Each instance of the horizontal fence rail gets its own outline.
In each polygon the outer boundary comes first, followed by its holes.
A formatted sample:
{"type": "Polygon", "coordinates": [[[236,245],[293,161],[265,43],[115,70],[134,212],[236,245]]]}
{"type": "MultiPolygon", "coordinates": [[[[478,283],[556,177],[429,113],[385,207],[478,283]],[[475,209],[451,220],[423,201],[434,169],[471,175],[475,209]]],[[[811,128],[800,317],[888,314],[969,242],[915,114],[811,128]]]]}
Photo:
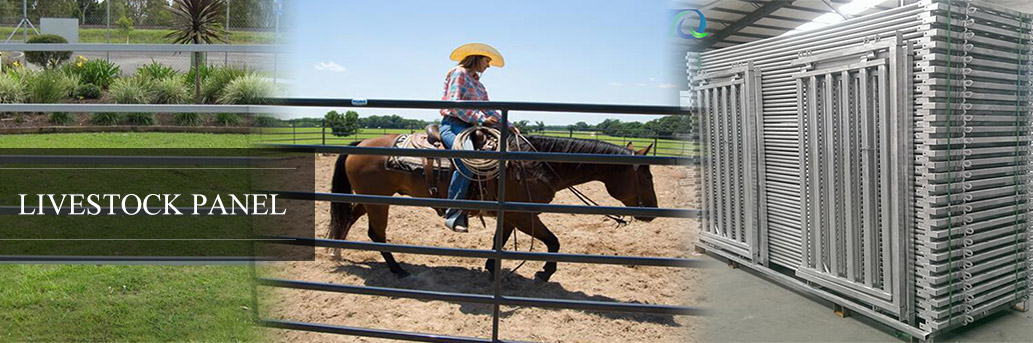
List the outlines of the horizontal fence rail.
{"type": "Polygon", "coordinates": [[[289,51],[285,45],[278,45],[259,44],[251,45],[223,44],[119,44],[97,43],[5,43],[0,45],[0,51],[61,51],[84,52],[213,52],[258,53],[285,53],[289,51]]]}
{"type": "Polygon", "coordinates": [[[313,193],[278,191],[267,191],[268,193],[280,195],[284,199],[309,200],[351,203],[380,204],[427,207],[453,208],[471,210],[509,211],[514,212],[585,214],[604,215],[608,214],[653,217],[695,218],[699,215],[699,210],[635,207],[591,206],[550,204],[519,202],[508,202],[469,200],[448,200],[444,199],[351,194],[327,193],[313,193]]]}

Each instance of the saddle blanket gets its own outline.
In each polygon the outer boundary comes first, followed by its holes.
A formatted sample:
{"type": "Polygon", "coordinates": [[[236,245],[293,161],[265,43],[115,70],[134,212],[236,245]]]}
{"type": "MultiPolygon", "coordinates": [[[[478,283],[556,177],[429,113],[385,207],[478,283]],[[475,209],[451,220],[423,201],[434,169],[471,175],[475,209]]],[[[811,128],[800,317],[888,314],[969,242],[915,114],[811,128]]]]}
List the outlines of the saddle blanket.
{"type": "MultiPolygon", "coordinates": [[[[401,156],[387,156],[385,169],[422,174],[423,173],[425,158],[421,157],[401,156]]],[[[424,133],[416,134],[403,134],[398,136],[392,147],[400,148],[417,149],[439,149],[427,141],[427,135],[424,133]]],[[[451,160],[447,158],[437,158],[434,164],[434,170],[446,172],[452,167],[451,160]]]]}

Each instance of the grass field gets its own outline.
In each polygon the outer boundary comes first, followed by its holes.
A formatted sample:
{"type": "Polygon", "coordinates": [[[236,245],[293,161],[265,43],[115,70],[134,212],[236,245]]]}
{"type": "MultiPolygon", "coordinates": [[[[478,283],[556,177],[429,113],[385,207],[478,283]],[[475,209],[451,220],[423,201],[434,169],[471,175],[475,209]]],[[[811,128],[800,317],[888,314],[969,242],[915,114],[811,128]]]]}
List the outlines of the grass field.
{"type": "Polygon", "coordinates": [[[0,147],[7,148],[243,148],[248,146],[254,138],[250,136],[241,134],[170,133],[76,133],[74,134],[42,134],[0,135],[0,147]]]}
{"type": "MultiPolygon", "coordinates": [[[[254,341],[262,339],[252,325],[251,271],[249,266],[230,265],[212,266],[52,265],[0,265],[0,341],[85,342],[130,341],[254,341]]],[[[247,146],[249,138],[245,135],[184,134],[178,133],[92,133],[80,134],[0,135],[0,147],[68,148],[77,147],[110,148],[235,148],[247,146]]]]}
{"type": "MultiPolygon", "coordinates": [[[[291,128],[272,128],[264,129],[255,141],[260,143],[291,144],[318,145],[323,143],[323,135],[320,127],[305,127],[291,128]]],[[[333,136],[327,128],[326,133],[326,145],[344,145],[356,140],[373,138],[386,134],[407,134],[413,131],[408,129],[361,129],[358,134],[343,137],[333,136]]],[[[657,139],[656,146],[656,156],[695,156],[697,147],[693,142],[667,139],[657,139]]],[[[655,142],[650,138],[631,138],[615,137],[602,134],[595,134],[591,132],[574,132],[573,137],[577,138],[599,140],[623,146],[632,141],[635,147],[641,148],[655,142]]],[[[546,131],[542,133],[528,133],[532,135],[542,134],[550,136],[565,137],[571,136],[568,131],[546,131]]],[[[421,128],[415,132],[422,132],[421,128]]]]}
{"type": "MultiPolygon", "coordinates": [[[[230,44],[273,44],[275,40],[274,34],[269,32],[235,31],[230,30],[229,38],[230,44]]],[[[136,29],[131,32],[129,39],[129,44],[151,44],[170,43],[170,40],[164,37],[172,30],[152,29],[136,29]]],[[[79,43],[103,43],[107,42],[106,34],[108,30],[100,28],[79,28],[79,43]]],[[[113,28],[111,31],[111,44],[117,44],[126,43],[126,37],[113,28]]],[[[0,27],[0,34],[5,38],[11,34],[13,27],[0,27]]],[[[20,28],[18,32],[12,39],[21,40],[22,34],[20,28]]],[[[36,35],[30,28],[29,37],[36,35]]]]}

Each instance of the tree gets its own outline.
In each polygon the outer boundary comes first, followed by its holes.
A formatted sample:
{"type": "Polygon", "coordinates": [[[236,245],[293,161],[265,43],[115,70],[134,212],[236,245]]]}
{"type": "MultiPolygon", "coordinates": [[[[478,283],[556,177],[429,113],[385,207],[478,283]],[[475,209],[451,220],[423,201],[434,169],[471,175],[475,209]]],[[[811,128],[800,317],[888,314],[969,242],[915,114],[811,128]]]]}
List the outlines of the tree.
{"type": "Polygon", "coordinates": [[[334,136],[348,136],[358,133],[360,127],[359,124],[359,116],[357,112],[353,111],[348,111],[343,115],[333,109],[325,114],[324,121],[326,126],[331,128],[331,131],[334,136]]]}
{"type": "Polygon", "coordinates": [[[98,4],[96,0],[76,0],[76,7],[80,20],[80,24],[85,24],[86,20],[87,14],[95,10],[98,4]]]}
{"type": "Polygon", "coordinates": [[[513,122],[512,125],[518,128],[520,132],[529,132],[529,123],[531,123],[527,120],[519,120],[521,121],[513,122]]]}
{"type": "MultiPolygon", "coordinates": [[[[226,31],[222,25],[225,11],[225,2],[221,0],[175,0],[172,12],[175,17],[173,29],[165,38],[171,38],[173,44],[195,44],[219,42],[226,42],[226,31]]],[[[201,103],[201,76],[202,54],[194,51],[193,66],[194,70],[199,71],[194,73],[195,89],[195,103],[201,103]]]]}
{"type": "Polygon", "coordinates": [[[116,22],[118,29],[119,33],[125,36],[126,40],[126,44],[129,44],[130,40],[130,36],[131,32],[135,29],[133,21],[129,18],[125,16],[121,16],[116,22]]]}
{"type": "Polygon", "coordinates": [[[536,130],[539,132],[544,132],[545,130],[545,126],[544,122],[540,121],[536,121],[536,130]]]}
{"type": "Polygon", "coordinates": [[[590,129],[591,128],[586,122],[582,121],[575,123],[574,125],[574,130],[577,131],[586,131],[590,129]]]}

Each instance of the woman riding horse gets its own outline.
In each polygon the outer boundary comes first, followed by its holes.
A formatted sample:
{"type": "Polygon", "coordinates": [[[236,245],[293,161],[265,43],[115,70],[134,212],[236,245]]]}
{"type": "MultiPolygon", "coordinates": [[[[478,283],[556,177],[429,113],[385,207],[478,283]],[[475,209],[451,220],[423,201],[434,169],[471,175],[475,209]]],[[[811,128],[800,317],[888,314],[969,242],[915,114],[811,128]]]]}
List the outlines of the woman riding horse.
{"type": "MultiPolygon", "coordinates": [[[[512,202],[547,203],[552,201],[558,191],[591,181],[602,182],[610,196],[627,206],[644,207],[658,207],[649,165],[624,165],[581,163],[515,161],[508,164],[512,170],[514,166],[522,172],[507,172],[505,200],[512,202]]],[[[341,154],[336,162],[331,189],[332,193],[392,196],[398,194],[424,198],[434,197],[424,176],[415,173],[388,169],[386,156],[341,154]]],[[[444,100],[489,100],[480,79],[480,75],[490,66],[503,67],[503,58],[495,49],[483,44],[466,44],[452,52],[451,58],[461,62],[446,75],[444,100]]],[[[510,150],[556,153],[646,155],[653,146],[635,150],[630,143],[624,147],[600,141],[550,136],[509,137],[510,150]]],[[[351,227],[363,214],[369,217],[368,235],[373,242],[385,243],[389,204],[355,204],[335,201],[331,206],[331,219],[328,237],[337,240],[345,240],[351,227]]],[[[507,212],[504,217],[501,240],[495,240],[492,249],[499,249],[498,242],[504,244],[516,229],[544,242],[548,251],[554,253],[560,250],[559,240],[540,219],[537,212],[507,212]]],[[[455,142],[455,136],[472,125],[490,126],[499,124],[499,115],[494,111],[446,109],[441,111],[440,137],[449,149],[454,144],[472,144],[468,142],[455,142]]],[[[448,195],[449,199],[463,199],[470,182],[457,171],[451,177],[448,195]]],[[[449,209],[446,213],[446,226],[465,233],[468,219],[461,209],[449,209]]],[[[354,142],[350,145],[365,147],[394,147],[399,135],[393,134],[354,142]]],[[[381,252],[390,271],[402,278],[408,274],[389,252],[381,252]]],[[[536,278],[547,282],[556,269],[556,262],[546,262],[542,271],[535,273],[536,278]]],[[[484,200],[495,198],[495,187],[485,184],[484,200]]],[[[495,260],[488,259],[485,266],[487,271],[494,272],[495,260]]],[[[468,175],[470,171],[457,161],[453,164],[468,175]]],[[[634,217],[639,220],[650,221],[653,217],[634,217]]],[[[334,256],[339,258],[340,250],[334,249],[334,256]]],[[[509,130],[519,133],[512,125],[509,130]]],[[[491,217],[494,212],[484,212],[491,217]]]]}
{"type": "MultiPolygon", "coordinates": [[[[489,66],[504,67],[504,59],[498,51],[489,45],[478,43],[469,43],[459,47],[452,52],[451,59],[459,62],[457,66],[449,70],[445,78],[443,100],[464,100],[489,101],[485,88],[479,78],[489,66]]],[[[443,117],[439,127],[441,139],[446,148],[451,149],[455,143],[456,136],[466,129],[474,125],[485,126],[496,126],[500,119],[498,113],[493,110],[442,109],[440,112],[443,117]]],[[[473,175],[464,164],[455,159],[452,164],[458,168],[452,175],[448,192],[448,199],[457,200],[466,199],[471,181],[462,175],[473,175]]],[[[458,209],[448,209],[445,213],[445,226],[456,232],[468,232],[468,217],[465,211],[458,209]]],[[[472,142],[461,142],[468,150],[472,150],[472,142]]],[[[519,133],[515,126],[509,125],[513,133],[519,133]]]]}

